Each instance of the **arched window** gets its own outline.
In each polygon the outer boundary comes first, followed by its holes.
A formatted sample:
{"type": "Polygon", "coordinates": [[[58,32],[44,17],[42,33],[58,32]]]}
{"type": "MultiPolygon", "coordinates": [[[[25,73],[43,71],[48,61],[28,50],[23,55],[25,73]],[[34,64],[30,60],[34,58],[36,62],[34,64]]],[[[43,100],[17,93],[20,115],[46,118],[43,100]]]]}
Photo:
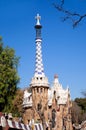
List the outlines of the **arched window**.
{"type": "Polygon", "coordinates": [[[42,106],[42,104],[40,103],[37,104],[37,109],[38,111],[41,110],[42,106]]]}
{"type": "Polygon", "coordinates": [[[56,110],[54,108],[52,111],[52,128],[54,128],[56,124],[56,120],[55,122],[56,116],[56,110]]]}
{"type": "Polygon", "coordinates": [[[39,88],[37,88],[37,93],[39,93],[39,88]]]}
{"type": "Polygon", "coordinates": [[[54,94],[55,96],[56,92],[54,89],[54,94]]]}
{"type": "Polygon", "coordinates": [[[42,88],[40,88],[40,93],[42,93],[42,88]]]}

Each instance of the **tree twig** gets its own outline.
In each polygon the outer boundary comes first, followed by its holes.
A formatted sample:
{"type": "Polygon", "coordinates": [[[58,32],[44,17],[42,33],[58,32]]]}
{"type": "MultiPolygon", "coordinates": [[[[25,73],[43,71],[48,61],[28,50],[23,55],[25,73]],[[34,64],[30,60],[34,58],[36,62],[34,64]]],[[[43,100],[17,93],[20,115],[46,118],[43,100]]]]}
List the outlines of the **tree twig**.
{"type": "Polygon", "coordinates": [[[53,3],[54,7],[59,11],[65,14],[65,16],[64,16],[62,21],[65,21],[69,19],[71,20],[73,24],[73,28],[77,26],[86,16],[86,14],[81,15],[81,14],[74,12],[72,12],[63,8],[64,2],[64,0],[61,0],[61,4],[60,5],[58,4],[53,3]]]}

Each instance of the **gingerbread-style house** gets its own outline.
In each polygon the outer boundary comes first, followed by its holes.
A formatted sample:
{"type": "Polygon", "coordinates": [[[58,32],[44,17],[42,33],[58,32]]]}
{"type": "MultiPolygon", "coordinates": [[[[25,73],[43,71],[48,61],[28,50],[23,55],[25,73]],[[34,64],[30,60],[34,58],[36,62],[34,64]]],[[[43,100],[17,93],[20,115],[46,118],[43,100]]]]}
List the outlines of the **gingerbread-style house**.
{"type": "Polygon", "coordinates": [[[62,129],[68,130],[72,130],[71,110],[71,105],[72,107],[71,101],[69,88],[67,86],[67,89],[63,89],[62,85],[59,82],[58,76],[56,75],[54,76],[54,80],[52,86],[49,85],[48,78],[45,76],[43,63],[42,60],[42,43],[41,32],[42,26],[40,23],[40,18],[39,14],[37,14],[36,19],[37,21],[35,27],[36,33],[36,37],[35,41],[36,45],[36,49],[35,66],[35,70],[34,75],[32,78],[31,82],[29,86],[29,91],[27,88],[24,92],[23,101],[23,106],[22,104],[24,111],[23,116],[23,120],[25,124],[31,123],[33,124],[39,122],[43,124],[44,128],[51,129],[51,128],[57,130],[64,130],[62,129]]]}

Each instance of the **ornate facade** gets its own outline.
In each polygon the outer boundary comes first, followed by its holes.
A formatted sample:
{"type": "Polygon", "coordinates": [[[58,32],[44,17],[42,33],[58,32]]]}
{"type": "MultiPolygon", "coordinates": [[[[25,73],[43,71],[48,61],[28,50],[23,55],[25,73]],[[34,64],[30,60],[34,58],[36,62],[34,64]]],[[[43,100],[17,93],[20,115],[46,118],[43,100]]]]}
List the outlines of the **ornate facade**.
{"type": "Polygon", "coordinates": [[[32,78],[29,88],[29,91],[28,89],[24,91],[23,104],[24,113],[23,114],[23,119],[25,124],[31,123],[33,124],[39,122],[41,122],[43,125],[44,129],[48,128],[49,129],[61,130],[65,129],[68,130],[72,130],[71,112],[71,101],[69,88],[68,88],[64,90],[62,86],[59,82],[58,77],[56,74],[54,77],[54,81],[52,86],[50,87],[48,80],[49,79],[45,76],[43,63],[42,60],[42,43],[41,32],[42,26],[40,23],[40,18],[41,18],[38,13],[36,17],[37,22],[35,26],[36,32],[36,37],[35,41],[36,45],[36,51],[35,68],[35,72],[33,77],[32,78]]]}

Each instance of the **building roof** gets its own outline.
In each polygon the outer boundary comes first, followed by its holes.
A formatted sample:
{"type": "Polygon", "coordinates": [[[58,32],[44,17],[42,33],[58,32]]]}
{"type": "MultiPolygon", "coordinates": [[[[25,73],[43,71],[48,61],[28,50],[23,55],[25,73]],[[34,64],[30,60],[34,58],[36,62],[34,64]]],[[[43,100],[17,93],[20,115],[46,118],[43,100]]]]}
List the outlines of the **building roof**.
{"type": "Polygon", "coordinates": [[[68,87],[65,89],[63,89],[62,85],[59,83],[58,76],[54,76],[54,81],[52,86],[50,90],[49,88],[48,95],[49,104],[47,105],[52,105],[52,101],[54,93],[55,91],[56,95],[56,98],[58,102],[57,101],[58,105],[62,104],[66,104],[68,99],[69,93],[70,93],[68,87]]]}

